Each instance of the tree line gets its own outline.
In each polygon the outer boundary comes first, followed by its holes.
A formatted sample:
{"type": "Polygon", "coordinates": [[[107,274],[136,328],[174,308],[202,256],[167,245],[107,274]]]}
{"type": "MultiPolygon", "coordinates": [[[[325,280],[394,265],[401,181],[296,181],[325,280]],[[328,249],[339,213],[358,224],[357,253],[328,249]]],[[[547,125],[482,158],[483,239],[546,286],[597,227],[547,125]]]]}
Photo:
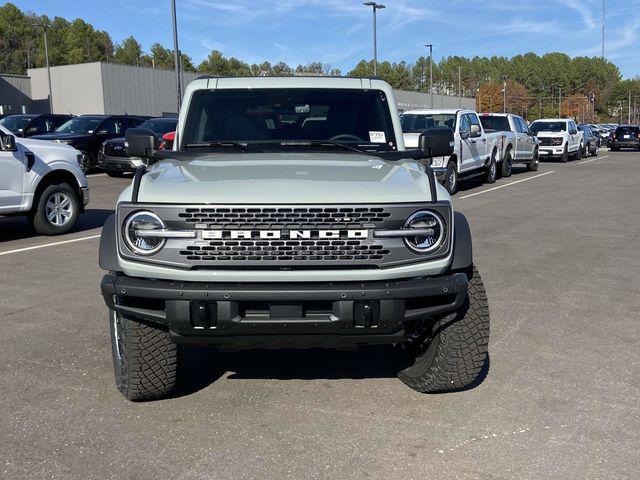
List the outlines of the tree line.
{"type": "MultiPolygon", "coordinates": [[[[508,110],[530,117],[563,115],[595,120],[594,116],[603,118],[620,115],[640,103],[640,79],[621,81],[619,67],[605,59],[594,57],[572,57],[554,51],[541,56],[529,52],[509,58],[500,56],[467,58],[452,55],[432,63],[433,93],[476,97],[478,110],[502,111],[505,103],[508,110]]],[[[0,7],[0,73],[25,74],[28,68],[45,66],[42,27],[47,27],[50,65],[60,65],[100,61],[166,69],[174,69],[173,50],[156,43],[146,53],[138,41],[132,36],[116,44],[107,32],[99,30],[81,19],[70,21],[59,17],[51,18],[23,12],[12,3],[0,7]]],[[[320,61],[294,67],[283,62],[271,63],[267,61],[250,64],[234,57],[228,57],[215,49],[197,66],[188,55],[181,53],[181,66],[183,70],[222,76],[285,76],[299,74],[342,75],[342,71],[320,61]]],[[[430,58],[421,56],[414,63],[382,61],[378,63],[377,75],[398,89],[429,92],[430,58]]],[[[373,60],[361,60],[346,76],[373,76],[373,60]]]]}

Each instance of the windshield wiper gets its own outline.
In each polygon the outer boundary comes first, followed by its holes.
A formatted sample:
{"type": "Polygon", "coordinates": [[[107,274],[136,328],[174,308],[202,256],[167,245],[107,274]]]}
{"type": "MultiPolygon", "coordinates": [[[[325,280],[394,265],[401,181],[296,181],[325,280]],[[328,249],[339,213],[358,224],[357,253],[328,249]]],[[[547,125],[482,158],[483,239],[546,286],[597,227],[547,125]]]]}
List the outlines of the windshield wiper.
{"type": "Polygon", "coordinates": [[[338,147],[347,150],[365,154],[371,153],[343,143],[327,140],[284,140],[280,142],[280,146],[294,147],[298,146],[307,147],[338,147]]]}
{"type": "Polygon", "coordinates": [[[224,147],[231,147],[241,151],[246,152],[247,150],[247,146],[241,143],[228,141],[221,141],[219,142],[213,142],[193,143],[184,145],[184,149],[197,148],[224,147]]]}

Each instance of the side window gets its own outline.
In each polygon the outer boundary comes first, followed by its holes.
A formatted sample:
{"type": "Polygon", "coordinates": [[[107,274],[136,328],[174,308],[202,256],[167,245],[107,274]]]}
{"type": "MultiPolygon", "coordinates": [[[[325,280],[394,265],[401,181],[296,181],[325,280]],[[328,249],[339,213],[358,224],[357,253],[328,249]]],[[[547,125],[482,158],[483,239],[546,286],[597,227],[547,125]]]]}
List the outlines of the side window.
{"type": "Polygon", "coordinates": [[[44,132],[48,132],[50,130],[46,130],[46,122],[47,118],[44,116],[40,116],[32,121],[29,125],[26,130],[29,134],[44,132]]]}
{"type": "Polygon", "coordinates": [[[577,133],[577,129],[576,125],[573,121],[569,121],[569,133],[571,134],[575,134],[577,133]]]}
{"type": "Polygon", "coordinates": [[[416,115],[415,117],[414,126],[414,130],[419,130],[417,129],[423,130],[427,128],[426,120],[426,116],[422,115],[416,115]]]}
{"type": "Polygon", "coordinates": [[[104,132],[107,134],[117,134],[121,133],[122,125],[122,120],[119,119],[109,118],[102,123],[98,128],[98,131],[104,132]]]}
{"type": "Polygon", "coordinates": [[[482,131],[481,125],[479,119],[476,114],[471,113],[473,114],[467,114],[470,125],[477,125],[479,134],[478,132],[477,136],[480,136],[482,131]]]}
{"type": "Polygon", "coordinates": [[[459,132],[464,131],[465,131],[469,132],[470,128],[470,124],[467,115],[462,115],[460,118],[459,132]]]}
{"type": "Polygon", "coordinates": [[[515,117],[515,119],[517,124],[517,128],[518,132],[526,134],[530,133],[528,127],[524,121],[521,117],[515,117]]]}
{"type": "Polygon", "coordinates": [[[56,129],[71,118],[72,117],[52,117],[54,118],[50,118],[49,122],[51,126],[51,131],[55,130],[56,129]]]}

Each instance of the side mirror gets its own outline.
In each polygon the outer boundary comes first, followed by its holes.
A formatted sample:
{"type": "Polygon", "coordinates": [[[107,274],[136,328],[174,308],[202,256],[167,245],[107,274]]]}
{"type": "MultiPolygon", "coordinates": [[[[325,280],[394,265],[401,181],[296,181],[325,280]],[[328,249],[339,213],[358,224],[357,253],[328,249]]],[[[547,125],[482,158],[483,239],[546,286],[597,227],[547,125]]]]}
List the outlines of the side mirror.
{"type": "Polygon", "coordinates": [[[2,151],[8,151],[12,152],[17,151],[16,141],[14,136],[9,134],[5,134],[7,135],[0,135],[1,146],[0,144],[0,146],[2,151]]]}
{"type": "Polygon", "coordinates": [[[470,137],[473,138],[480,136],[481,134],[480,126],[476,124],[472,124],[470,127],[470,137]]]}
{"type": "Polygon", "coordinates": [[[452,155],[454,150],[454,133],[452,129],[448,127],[433,127],[422,132],[419,137],[418,142],[419,149],[423,152],[426,158],[440,157],[444,157],[452,155]]]}
{"type": "Polygon", "coordinates": [[[462,140],[469,138],[469,131],[465,129],[460,129],[459,134],[461,139],[464,139],[462,140]]]}
{"type": "Polygon", "coordinates": [[[127,155],[131,157],[137,157],[148,158],[152,156],[155,151],[159,149],[159,141],[155,134],[150,129],[136,128],[130,128],[126,131],[125,138],[125,147],[127,155]]]}

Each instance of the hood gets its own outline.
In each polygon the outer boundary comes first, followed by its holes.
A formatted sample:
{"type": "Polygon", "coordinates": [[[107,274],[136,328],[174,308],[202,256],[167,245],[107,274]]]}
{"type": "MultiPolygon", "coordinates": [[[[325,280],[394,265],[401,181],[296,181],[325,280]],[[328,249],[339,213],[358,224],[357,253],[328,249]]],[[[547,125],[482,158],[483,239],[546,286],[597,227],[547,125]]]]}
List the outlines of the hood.
{"type": "Polygon", "coordinates": [[[567,135],[569,133],[567,132],[556,132],[546,131],[540,130],[536,136],[536,137],[541,138],[541,137],[548,138],[556,138],[560,137],[561,138],[567,135]]]}
{"type": "Polygon", "coordinates": [[[41,135],[37,135],[30,137],[36,139],[54,141],[52,140],[63,139],[67,140],[69,139],[78,140],[90,138],[92,136],[89,134],[63,133],[58,133],[55,132],[41,135]]]}
{"type": "MultiPolygon", "coordinates": [[[[154,165],[142,178],[138,199],[143,202],[168,203],[280,204],[347,203],[380,203],[423,202],[431,199],[431,193],[425,172],[422,166],[412,160],[386,161],[374,156],[352,154],[302,153],[226,153],[204,156],[187,160],[165,160],[154,165]]],[[[130,188],[120,198],[124,200],[131,198],[130,188]]],[[[439,190],[439,199],[449,198],[439,190]]]]}

